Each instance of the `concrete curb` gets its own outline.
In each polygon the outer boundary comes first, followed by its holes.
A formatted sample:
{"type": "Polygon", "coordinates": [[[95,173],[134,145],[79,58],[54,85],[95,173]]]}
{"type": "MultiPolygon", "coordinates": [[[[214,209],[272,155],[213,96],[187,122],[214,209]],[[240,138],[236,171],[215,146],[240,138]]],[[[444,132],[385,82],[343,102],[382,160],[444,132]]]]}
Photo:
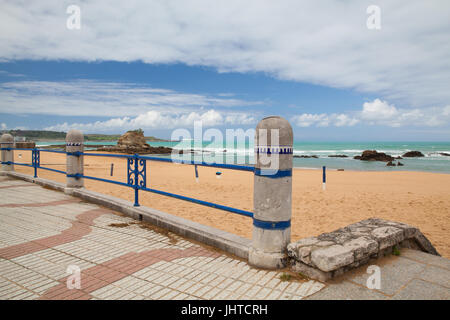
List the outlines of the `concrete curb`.
{"type": "Polygon", "coordinates": [[[78,197],[84,200],[107,207],[112,210],[120,212],[135,219],[147,222],[180,235],[220,249],[244,259],[248,260],[249,248],[251,244],[251,240],[211,227],[207,226],[179,217],[170,214],[146,207],[134,207],[132,202],[127,201],[85,189],[86,188],[67,188],[64,184],[40,178],[35,178],[25,174],[14,172],[1,172],[0,175],[4,175],[34,183],[49,188],[64,192],[66,194],[78,197]]]}

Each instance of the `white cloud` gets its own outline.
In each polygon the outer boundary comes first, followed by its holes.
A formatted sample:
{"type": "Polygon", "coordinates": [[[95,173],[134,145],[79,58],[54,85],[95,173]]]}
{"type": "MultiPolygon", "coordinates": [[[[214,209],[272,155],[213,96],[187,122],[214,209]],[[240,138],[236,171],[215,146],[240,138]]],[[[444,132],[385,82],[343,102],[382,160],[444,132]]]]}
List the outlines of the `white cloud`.
{"type": "Polygon", "coordinates": [[[0,84],[0,113],[19,114],[37,114],[66,116],[112,117],[108,120],[83,123],[74,123],[66,122],[48,126],[47,130],[65,131],[74,128],[89,132],[113,132],[129,130],[135,128],[168,129],[193,126],[194,121],[202,121],[204,126],[241,125],[247,125],[256,123],[254,116],[244,112],[234,111],[236,107],[261,106],[262,102],[237,99],[230,93],[224,95],[192,94],[128,83],[105,82],[86,80],[78,80],[65,82],[31,81],[8,82],[0,84]]]}
{"type": "Polygon", "coordinates": [[[359,120],[344,114],[338,114],[334,113],[329,115],[324,113],[320,114],[309,114],[305,113],[300,115],[295,116],[291,119],[294,124],[300,127],[308,127],[312,126],[323,127],[327,127],[331,125],[338,127],[347,126],[352,126],[359,122],[359,120]]]}
{"type": "Polygon", "coordinates": [[[335,126],[339,127],[346,126],[353,126],[359,122],[359,120],[355,118],[353,118],[347,115],[343,114],[340,114],[336,116],[335,121],[335,126]]]}
{"type": "Polygon", "coordinates": [[[139,115],[150,109],[157,111],[185,111],[202,108],[224,108],[256,106],[264,104],[259,101],[248,101],[229,97],[225,97],[203,94],[192,94],[128,83],[103,82],[87,80],[77,80],[62,82],[38,81],[23,81],[0,83],[0,112],[16,114],[42,114],[68,116],[105,116],[118,117],[139,115]]]}
{"type": "Polygon", "coordinates": [[[352,126],[358,123],[369,125],[376,125],[394,127],[412,126],[419,127],[438,127],[450,124],[450,106],[442,107],[416,108],[411,109],[399,108],[377,98],[370,102],[365,102],[361,111],[353,112],[350,114],[338,114],[334,113],[330,114],[323,113],[319,114],[303,114],[292,117],[291,120],[294,124],[300,127],[318,126],[317,127],[332,125],[337,127],[352,126]]]}
{"type": "Polygon", "coordinates": [[[363,105],[363,109],[361,113],[361,118],[368,120],[376,120],[391,119],[398,114],[398,110],[393,105],[389,105],[386,101],[381,101],[380,99],[376,99],[371,102],[365,102],[363,105]]]}
{"type": "Polygon", "coordinates": [[[346,1],[312,1],[302,0],[259,1],[219,0],[212,5],[210,0],[113,1],[99,0],[79,3],[81,10],[81,30],[67,30],[66,25],[66,7],[74,1],[39,0],[26,2],[20,1],[3,1],[0,15],[0,60],[35,59],[90,61],[108,60],[123,61],[142,61],[148,63],[181,63],[214,67],[221,72],[264,72],[279,78],[343,88],[354,88],[361,91],[375,93],[397,103],[419,107],[448,104],[450,100],[449,33],[450,2],[446,0],[423,1],[419,0],[405,2],[400,0],[376,1],[381,9],[381,31],[368,30],[366,26],[366,9],[373,1],[350,0],[346,1]]]}
{"type": "Polygon", "coordinates": [[[12,73],[4,70],[0,70],[0,75],[11,77],[24,77],[24,75],[22,74],[12,73]]]}
{"type": "Polygon", "coordinates": [[[207,127],[229,125],[241,125],[256,124],[256,119],[244,113],[238,113],[220,112],[213,109],[203,112],[192,112],[156,111],[152,110],[134,117],[113,118],[105,121],[99,121],[88,123],[63,123],[47,127],[45,130],[63,131],[67,131],[71,129],[77,129],[86,132],[114,132],[130,130],[139,128],[146,129],[170,129],[182,127],[188,128],[193,126],[195,121],[201,121],[203,126],[207,127]]]}

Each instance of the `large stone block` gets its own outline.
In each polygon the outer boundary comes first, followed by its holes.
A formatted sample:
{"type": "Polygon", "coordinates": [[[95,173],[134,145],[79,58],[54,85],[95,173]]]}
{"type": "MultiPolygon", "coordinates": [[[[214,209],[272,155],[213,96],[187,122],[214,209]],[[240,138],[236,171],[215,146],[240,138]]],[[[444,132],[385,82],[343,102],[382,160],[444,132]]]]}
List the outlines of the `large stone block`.
{"type": "Polygon", "coordinates": [[[378,242],[379,246],[379,250],[382,250],[388,247],[393,246],[404,240],[404,234],[403,230],[395,227],[388,226],[386,227],[380,227],[373,230],[372,230],[371,234],[374,239],[378,242]]]}
{"type": "Polygon", "coordinates": [[[340,274],[368,263],[370,259],[375,259],[391,253],[394,246],[410,248],[426,252],[435,255],[439,255],[431,243],[417,228],[404,223],[390,221],[377,218],[370,218],[321,235],[300,240],[287,246],[292,268],[300,270],[313,278],[322,280],[334,278],[340,274]]]}
{"type": "Polygon", "coordinates": [[[344,246],[345,247],[349,248],[354,254],[355,261],[356,260],[361,260],[377,252],[378,250],[378,242],[367,237],[359,237],[359,238],[351,240],[345,243],[344,246]]]}
{"type": "Polygon", "coordinates": [[[315,250],[311,253],[311,260],[313,264],[321,270],[327,272],[335,270],[339,268],[350,264],[354,262],[354,256],[352,251],[350,248],[339,245],[333,245],[333,246],[322,248],[315,250]]]}

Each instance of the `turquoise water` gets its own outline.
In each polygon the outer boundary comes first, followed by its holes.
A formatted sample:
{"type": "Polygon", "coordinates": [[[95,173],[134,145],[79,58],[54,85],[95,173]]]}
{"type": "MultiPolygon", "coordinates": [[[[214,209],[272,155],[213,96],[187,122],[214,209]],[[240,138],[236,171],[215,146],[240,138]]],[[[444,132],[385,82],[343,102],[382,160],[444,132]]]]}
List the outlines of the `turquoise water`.
{"type": "MultiPolygon", "coordinates": [[[[315,169],[324,166],[331,169],[338,169],[372,171],[395,171],[404,170],[433,172],[450,173],[450,157],[439,155],[439,153],[450,153],[450,142],[381,142],[353,143],[335,142],[331,143],[317,142],[294,142],[294,155],[318,155],[318,159],[294,158],[294,167],[315,169]],[[360,155],[363,151],[368,149],[386,153],[393,156],[400,156],[408,151],[415,150],[421,151],[426,157],[420,158],[404,158],[401,162],[405,165],[401,167],[386,167],[385,162],[369,162],[351,159],[356,155],[360,155]],[[331,158],[327,156],[335,154],[347,155],[349,158],[331,158]]],[[[185,141],[181,142],[147,142],[153,146],[163,146],[182,149],[194,149],[194,154],[184,156],[192,157],[196,160],[213,161],[218,163],[241,164],[254,164],[253,143],[240,147],[231,148],[211,142],[203,142],[202,146],[198,146],[194,141],[185,141]]],[[[48,141],[36,143],[40,146],[55,144],[65,144],[61,141],[57,142],[48,141]]],[[[86,146],[94,144],[115,145],[117,142],[86,142],[86,146]]]]}

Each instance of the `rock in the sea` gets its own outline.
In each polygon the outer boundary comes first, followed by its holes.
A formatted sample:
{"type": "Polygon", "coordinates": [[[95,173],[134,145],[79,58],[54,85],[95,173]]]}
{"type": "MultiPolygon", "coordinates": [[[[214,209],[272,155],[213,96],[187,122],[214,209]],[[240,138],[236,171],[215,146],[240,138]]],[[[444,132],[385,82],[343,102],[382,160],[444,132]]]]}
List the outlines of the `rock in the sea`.
{"type": "Polygon", "coordinates": [[[420,151],[409,151],[402,155],[402,157],[424,157],[424,153],[423,155],[420,151]]]}
{"type": "Polygon", "coordinates": [[[346,158],[349,156],[345,155],[328,155],[328,157],[341,158],[346,158]]]}
{"type": "Polygon", "coordinates": [[[316,155],[295,155],[292,157],[297,158],[318,158],[318,156],[316,155]]]}
{"type": "Polygon", "coordinates": [[[145,138],[144,133],[141,129],[129,131],[122,135],[117,142],[117,146],[109,147],[104,147],[97,150],[101,151],[118,152],[122,153],[131,154],[137,153],[142,154],[167,154],[172,152],[172,148],[162,147],[152,147],[147,143],[145,138]]]}
{"type": "Polygon", "coordinates": [[[117,143],[117,147],[146,147],[150,146],[146,143],[146,141],[143,130],[138,129],[140,130],[136,130],[128,131],[119,138],[117,143]]]}
{"type": "Polygon", "coordinates": [[[404,164],[398,161],[397,166],[404,166],[404,164]]]}
{"type": "Polygon", "coordinates": [[[388,166],[396,166],[396,164],[391,161],[390,161],[385,165],[388,166]]]}
{"type": "Polygon", "coordinates": [[[448,153],[441,152],[440,154],[439,152],[440,155],[445,156],[450,156],[450,154],[448,153]]]}
{"type": "Polygon", "coordinates": [[[391,156],[384,153],[378,152],[375,150],[365,150],[362,154],[361,156],[355,156],[354,159],[356,159],[366,161],[381,161],[388,162],[393,160],[395,159],[391,156]]]}

